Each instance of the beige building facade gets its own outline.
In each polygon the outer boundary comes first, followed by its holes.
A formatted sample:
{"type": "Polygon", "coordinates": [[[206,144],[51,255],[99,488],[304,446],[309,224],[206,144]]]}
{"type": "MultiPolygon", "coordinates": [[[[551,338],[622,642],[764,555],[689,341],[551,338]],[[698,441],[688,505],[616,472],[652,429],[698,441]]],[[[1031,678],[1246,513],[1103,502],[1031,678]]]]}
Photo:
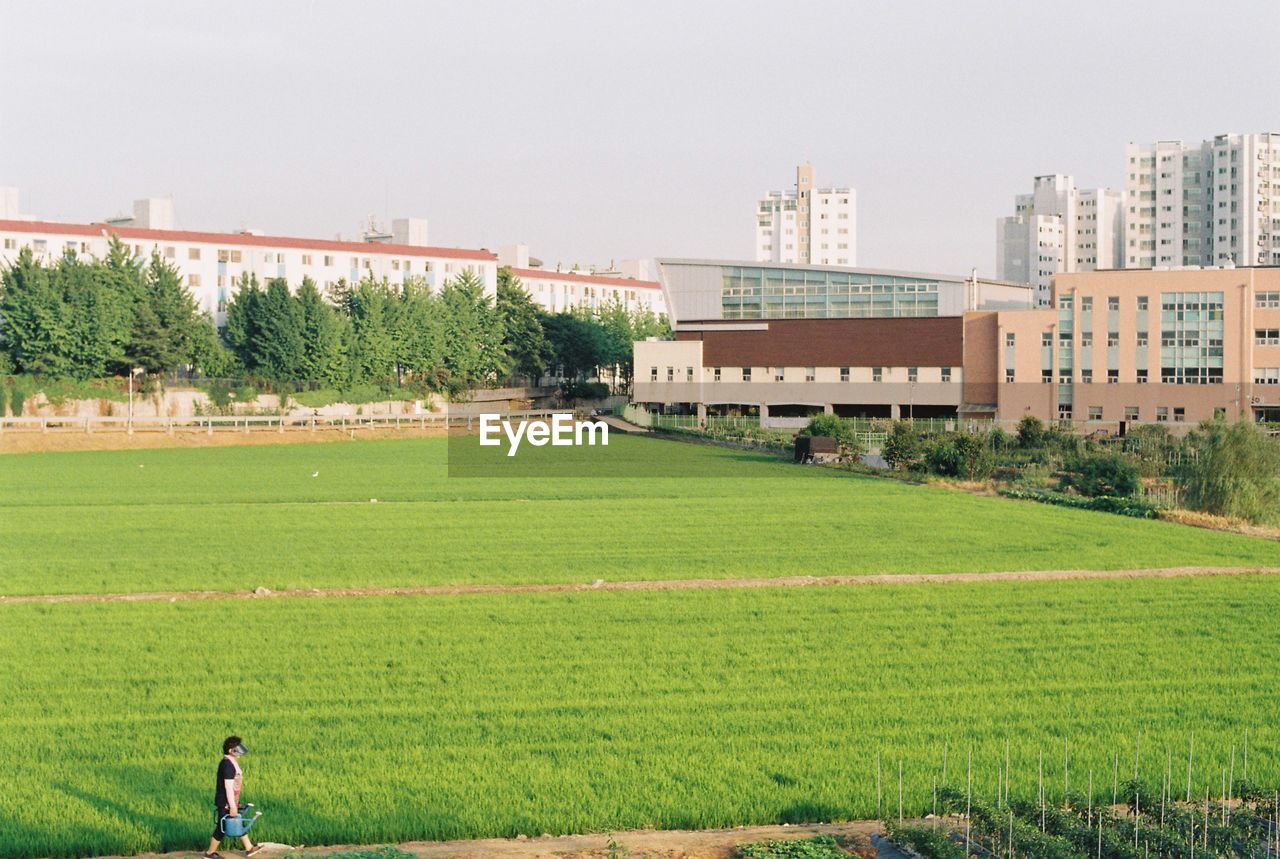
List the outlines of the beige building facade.
{"type": "Polygon", "coordinates": [[[1194,423],[1217,416],[1280,422],[1280,268],[1221,269],[1125,270],[1058,275],[1052,280],[1052,309],[971,315],[966,324],[982,334],[967,339],[965,367],[968,399],[993,405],[992,417],[1012,422],[1029,413],[1042,419],[1113,425],[1141,423],[1194,423]]]}

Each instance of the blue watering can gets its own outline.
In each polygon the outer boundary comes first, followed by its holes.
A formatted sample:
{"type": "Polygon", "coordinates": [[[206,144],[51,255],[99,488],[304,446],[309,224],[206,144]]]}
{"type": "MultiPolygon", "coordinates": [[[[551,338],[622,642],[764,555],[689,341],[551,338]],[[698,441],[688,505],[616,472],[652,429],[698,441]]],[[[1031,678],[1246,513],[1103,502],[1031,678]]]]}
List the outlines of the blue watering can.
{"type": "Polygon", "coordinates": [[[222,819],[223,830],[228,837],[238,837],[246,835],[263,812],[254,811],[254,807],[251,803],[244,806],[236,816],[224,815],[222,819]]]}

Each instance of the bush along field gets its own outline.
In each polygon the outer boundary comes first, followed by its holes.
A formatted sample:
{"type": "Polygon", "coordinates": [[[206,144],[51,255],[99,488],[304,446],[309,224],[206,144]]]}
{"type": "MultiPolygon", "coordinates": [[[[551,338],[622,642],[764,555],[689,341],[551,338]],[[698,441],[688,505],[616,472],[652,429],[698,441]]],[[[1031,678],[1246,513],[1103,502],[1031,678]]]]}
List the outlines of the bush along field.
{"type": "Polygon", "coordinates": [[[827,415],[813,418],[802,433],[835,437],[846,459],[865,453],[868,438],[879,440],[881,455],[892,470],[913,475],[953,480],[990,482],[1006,497],[1143,518],[1157,518],[1160,509],[1177,506],[1255,524],[1280,524],[1280,435],[1246,422],[1209,421],[1180,439],[1161,424],[1137,426],[1124,437],[1086,437],[1072,431],[1048,427],[1034,417],[1024,417],[1013,434],[998,427],[984,430],[938,430],[935,421],[850,421],[827,415]]]}

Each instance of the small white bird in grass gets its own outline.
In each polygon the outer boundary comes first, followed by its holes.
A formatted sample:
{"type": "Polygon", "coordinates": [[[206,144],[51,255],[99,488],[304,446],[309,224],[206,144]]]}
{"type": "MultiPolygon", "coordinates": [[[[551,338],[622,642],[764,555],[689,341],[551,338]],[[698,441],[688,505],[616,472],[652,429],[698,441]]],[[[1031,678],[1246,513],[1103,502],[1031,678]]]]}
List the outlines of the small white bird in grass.
{"type": "Polygon", "coordinates": [[[311,476],[314,478],[318,477],[320,472],[319,471],[315,471],[311,476]]]}

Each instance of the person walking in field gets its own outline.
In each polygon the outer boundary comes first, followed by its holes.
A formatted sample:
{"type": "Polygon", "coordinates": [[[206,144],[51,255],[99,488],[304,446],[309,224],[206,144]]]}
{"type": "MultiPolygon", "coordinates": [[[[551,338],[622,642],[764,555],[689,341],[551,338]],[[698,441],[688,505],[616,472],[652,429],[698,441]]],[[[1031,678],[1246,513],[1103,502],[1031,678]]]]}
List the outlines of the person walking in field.
{"type": "MultiPolygon", "coordinates": [[[[223,819],[225,815],[236,816],[239,812],[239,806],[243,777],[238,758],[246,752],[240,737],[231,735],[223,743],[223,757],[220,761],[217,769],[215,793],[215,824],[209,847],[204,856],[208,859],[221,859],[218,849],[221,842],[226,836],[223,826],[223,819]]],[[[254,846],[247,835],[242,835],[241,840],[247,856],[253,856],[261,850],[261,846],[254,846]]]]}

